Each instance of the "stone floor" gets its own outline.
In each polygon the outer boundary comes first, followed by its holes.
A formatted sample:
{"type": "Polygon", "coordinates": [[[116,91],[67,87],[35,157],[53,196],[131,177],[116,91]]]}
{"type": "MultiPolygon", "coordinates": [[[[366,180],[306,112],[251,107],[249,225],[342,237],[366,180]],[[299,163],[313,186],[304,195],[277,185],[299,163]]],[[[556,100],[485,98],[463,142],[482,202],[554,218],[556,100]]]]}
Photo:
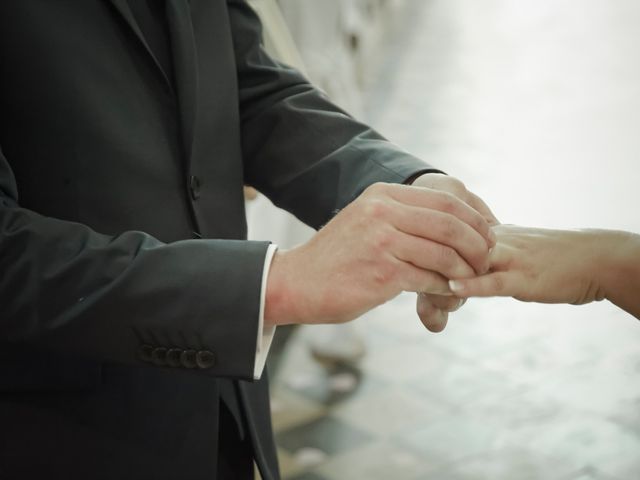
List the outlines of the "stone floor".
{"type": "MultiPolygon", "coordinates": [[[[324,369],[310,358],[306,341],[315,334],[312,326],[294,331],[276,366],[272,361],[274,419],[284,476],[290,480],[411,480],[426,479],[449,480],[640,480],[640,322],[606,303],[578,307],[525,304],[506,299],[472,300],[452,318],[446,332],[431,335],[421,327],[414,313],[414,297],[406,294],[357,321],[369,350],[359,369],[324,369]]],[[[484,198],[503,222],[548,227],[601,227],[640,231],[640,6],[637,0],[409,0],[409,14],[381,56],[380,69],[369,79],[367,100],[369,120],[392,140],[466,182],[467,186],[484,198]]]]}

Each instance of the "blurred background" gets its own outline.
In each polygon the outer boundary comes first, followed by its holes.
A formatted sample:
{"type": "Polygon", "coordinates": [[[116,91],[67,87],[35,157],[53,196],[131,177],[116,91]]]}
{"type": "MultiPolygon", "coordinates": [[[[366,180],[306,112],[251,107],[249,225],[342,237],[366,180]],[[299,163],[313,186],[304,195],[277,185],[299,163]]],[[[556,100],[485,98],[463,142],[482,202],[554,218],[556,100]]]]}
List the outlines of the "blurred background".
{"type": "MultiPolygon", "coordinates": [[[[394,142],[462,181],[491,206],[501,222],[560,228],[596,227],[640,231],[640,2],[633,0],[254,0],[266,26],[265,42],[275,55],[305,70],[308,76],[349,112],[369,123],[394,142]]],[[[605,302],[578,307],[526,304],[507,299],[473,300],[453,316],[442,334],[427,333],[414,314],[415,296],[407,293],[373,311],[350,328],[328,332],[320,328],[280,329],[268,365],[272,379],[273,414],[283,474],[289,480],[385,479],[404,480],[502,479],[617,480],[640,479],[640,322],[605,302]],[[343,339],[350,339],[339,362],[320,355],[343,339]],[[348,349],[355,346],[358,354],[349,359],[348,349]]],[[[260,196],[248,202],[251,237],[272,240],[285,248],[303,241],[312,233],[260,196]]]]}

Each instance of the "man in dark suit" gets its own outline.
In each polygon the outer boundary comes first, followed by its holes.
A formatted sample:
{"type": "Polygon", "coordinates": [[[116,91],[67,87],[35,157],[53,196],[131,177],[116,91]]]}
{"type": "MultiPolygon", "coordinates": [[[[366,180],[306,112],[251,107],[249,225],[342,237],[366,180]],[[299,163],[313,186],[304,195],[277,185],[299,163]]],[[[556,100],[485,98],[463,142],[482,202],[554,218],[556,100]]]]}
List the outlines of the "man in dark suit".
{"type": "MultiPolygon", "coordinates": [[[[265,480],[279,478],[270,422],[267,378],[262,369],[275,324],[347,321],[405,290],[447,295],[447,280],[485,271],[492,239],[490,211],[461,184],[406,153],[335,107],[297,72],[270,59],[260,45],[260,22],[243,0],[18,0],[0,3],[0,473],[0,478],[183,479],[252,478],[254,460],[265,480]],[[265,242],[247,242],[242,185],[251,184],[314,228],[326,225],[307,245],[285,252],[265,242]]],[[[418,309],[424,323],[438,331],[459,302],[451,296],[420,295],[418,309]]]]}

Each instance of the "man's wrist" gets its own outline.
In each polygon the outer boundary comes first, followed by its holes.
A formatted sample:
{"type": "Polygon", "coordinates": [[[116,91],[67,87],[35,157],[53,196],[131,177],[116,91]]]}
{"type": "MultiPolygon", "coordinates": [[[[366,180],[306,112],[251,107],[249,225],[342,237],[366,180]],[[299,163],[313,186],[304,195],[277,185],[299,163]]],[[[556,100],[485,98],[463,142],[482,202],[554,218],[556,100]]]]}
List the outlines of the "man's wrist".
{"type": "Polygon", "coordinates": [[[264,323],[265,327],[285,324],[296,323],[294,311],[294,296],[291,291],[287,280],[290,276],[287,270],[287,251],[278,250],[273,257],[268,275],[264,311],[264,323]]]}

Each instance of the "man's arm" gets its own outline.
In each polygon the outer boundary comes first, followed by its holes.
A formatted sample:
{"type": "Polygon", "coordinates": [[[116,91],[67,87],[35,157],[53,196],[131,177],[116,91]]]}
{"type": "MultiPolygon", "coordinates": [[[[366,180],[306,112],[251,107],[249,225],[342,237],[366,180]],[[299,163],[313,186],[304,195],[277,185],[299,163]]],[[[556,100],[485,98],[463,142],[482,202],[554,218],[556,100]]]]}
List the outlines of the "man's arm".
{"type": "Polygon", "coordinates": [[[116,236],[103,235],[81,224],[43,216],[19,206],[17,185],[9,163],[0,152],[0,341],[35,345],[107,361],[198,369],[212,375],[253,379],[253,374],[263,264],[268,244],[264,242],[193,240],[165,244],[142,232],[128,231],[116,236]]]}
{"type": "MultiPolygon", "coordinates": [[[[243,0],[228,0],[239,81],[243,144],[247,182],[252,184],[269,196],[277,205],[290,211],[316,229],[324,224],[336,213],[359,196],[364,189],[375,182],[402,183],[426,173],[438,171],[392,144],[370,128],[354,120],[334,105],[299,73],[272,60],[263,50],[260,43],[261,30],[259,20],[243,0]]],[[[424,323],[434,331],[441,330],[446,322],[446,311],[451,310],[450,301],[441,297],[419,296],[418,312],[424,323]]],[[[442,291],[433,282],[441,285],[444,280],[441,273],[428,272],[429,281],[422,280],[420,285],[405,285],[405,289],[442,291]]],[[[286,295],[268,295],[267,319],[275,306],[282,307],[282,298],[293,298],[291,291],[286,295]]],[[[448,182],[440,182],[445,191],[455,195],[459,193],[461,183],[452,179],[448,182]]],[[[484,261],[476,254],[475,258],[457,258],[457,262],[467,261],[478,268],[484,261]]],[[[429,233],[431,242],[441,234],[432,224],[429,233]]],[[[273,272],[283,265],[281,251],[274,262],[273,272]]],[[[269,293],[289,290],[273,287],[280,284],[273,281],[269,293]]],[[[346,232],[360,240],[363,230],[346,232]]],[[[477,245],[467,247],[466,252],[481,251],[477,245]]],[[[485,217],[492,217],[491,213],[480,210],[485,217]]],[[[437,261],[432,255],[428,261],[437,261]]],[[[288,278],[292,277],[290,268],[288,278]]]]}
{"type": "MultiPolygon", "coordinates": [[[[269,196],[279,206],[290,211],[316,229],[326,223],[335,214],[357,198],[349,216],[368,216],[359,193],[375,182],[404,183],[409,179],[434,190],[439,189],[459,197],[487,217],[493,217],[485,206],[475,199],[456,179],[432,181],[424,178],[438,171],[389,142],[369,127],[355,120],[333,104],[296,71],[272,60],[261,47],[261,30],[259,20],[243,0],[228,0],[239,82],[243,145],[247,181],[269,196]]],[[[447,311],[452,310],[449,298],[419,296],[418,313],[427,327],[435,331],[443,329],[447,311]]],[[[420,257],[414,259],[421,270],[422,280],[416,284],[403,286],[408,289],[442,292],[446,281],[442,272],[423,270],[438,261],[439,252],[423,250],[420,257]]],[[[461,236],[446,246],[458,257],[453,263],[466,261],[466,267],[458,266],[459,271],[482,267],[483,262],[480,244],[463,246],[461,236]]],[[[285,259],[305,258],[304,249],[289,253],[281,252],[275,259],[269,293],[280,292],[277,272],[285,259]]],[[[278,310],[282,320],[291,313],[282,312],[283,298],[305,297],[284,287],[289,294],[268,295],[267,317],[278,310]]],[[[432,246],[439,241],[443,244],[441,226],[435,222],[420,230],[432,246]]],[[[365,245],[363,234],[374,235],[341,218],[341,227],[361,245],[365,245]]],[[[288,263],[287,278],[296,277],[294,268],[288,263]]],[[[327,238],[326,230],[338,232],[336,227],[322,231],[318,238],[327,238]]],[[[397,293],[399,285],[392,285],[389,290],[397,293]]],[[[374,302],[387,298],[389,291],[374,302]]],[[[321,276],[316,276],[314,282],[321,282],[321,276]]],[[[336,257],[334,250],[325,254],[336,257]]],[[[326,321],[337,321],[325,317],[318,313],[326,321]]],[[[350,268],[359,268],[356,262],[350,268]]],[[[320,243],[316,238],[311,245],[320,243]]]]}
{"type": "Polygon", "coordinates": [[[245,180],[266,195],[278,206],[293,213],[304,222],[317,229],[359,195],[367,187],[376,182],[404,183],[407,179],[417,174],[437,170],[389,142],[371,128],[357,121],[336,106],[297,71],[273,60],[264,50],[261,43],[262,28],[259,19],[244,0],[227,0],[233,38],[238,79],[242,128],[242,145],[245,164],[245,180]]]}

